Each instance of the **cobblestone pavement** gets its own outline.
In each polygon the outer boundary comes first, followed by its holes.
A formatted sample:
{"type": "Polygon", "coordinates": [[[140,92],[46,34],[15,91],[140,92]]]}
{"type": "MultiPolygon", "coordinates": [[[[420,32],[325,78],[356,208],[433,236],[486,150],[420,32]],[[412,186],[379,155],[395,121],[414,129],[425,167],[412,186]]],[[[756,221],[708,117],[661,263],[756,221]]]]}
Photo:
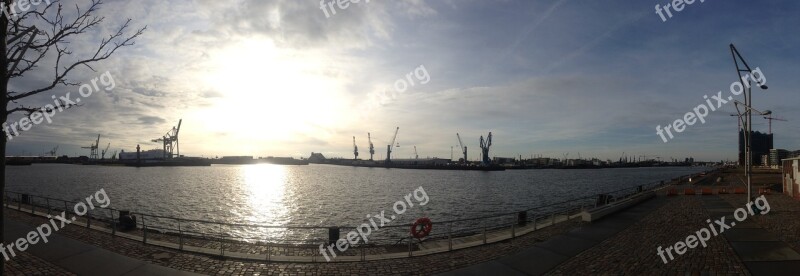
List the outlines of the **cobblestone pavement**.
{"type": "MultiPolygon", "coordinates": [[[[411,258],[390,260],[348,263],[286,263],[239,261],[186,253],[139,243],[81,227],[70,225],[57,233],[128,256],[152,263],[185,271],[211,275],[376,275],[429,275],[448,271],[487,261],[517,252],[536,243],[579,226],[581,222],[574,220],[573,221],[546,228],[516,239],[511,242],[504,242],[446,253],[411,258]]],[[[6,218],[24,222],[34,226],[45,222],[42,218],[12,210],[5,209],[6,218]]]]}
{"type": "Polygon", "coordinates": [[[18,252],[17,256],[8,261],[5,262],[4,275],[55,275],[59,276],[64,275],[75,275],[75,274],[68,272],[37,257],[24,252],[18,252]]]}
{"type": "MultiPolygon", "coordinates": [[[[770,207],[770,211],[767,215],[752,216],[747,219],[753,219],[758,222],[760,226],[777,235],[779,239],[785,242],[796,251],[800,252],[800,202],[782,194],[765,195],[770,207]]],[[[735,206],[743,205],[746,195],[721,195],[720,197],[735,206]]]]}
{"type": "Polygon", "coordinates": [[[711,218],[703,206],[699,196],[679,196],[661,200],[669,200],[666,204],[615,236],[584,252],[568,260],[549,273],[551,275],[586,275],[590,274],[613,275],[714,275],[718,274],[749,275],[744,265],[728,243],[722,236],[713,237],[707,242],[709,247],[703,248],[688,249],[684,255],[675,254],[675,258],[665,265],[656,252],[658,246],[666,247],[672,246],[679,241],[685,241],[686,237],[707,226],[706,219],[711,218]]]}

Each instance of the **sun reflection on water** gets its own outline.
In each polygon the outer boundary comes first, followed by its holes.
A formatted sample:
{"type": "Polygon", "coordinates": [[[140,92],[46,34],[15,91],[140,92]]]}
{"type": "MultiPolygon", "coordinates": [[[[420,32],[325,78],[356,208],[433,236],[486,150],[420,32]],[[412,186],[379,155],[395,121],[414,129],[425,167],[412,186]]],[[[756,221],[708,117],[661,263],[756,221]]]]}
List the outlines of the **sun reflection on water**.
{"type": "MultiPolygon", "coordinates": [[[[247,201],[252,215],[241,219],[256,223],[260,225],[285,225],[288,221],[289,214],[285,197],[286,189],[286,184],[288,180],[288,170],[285,166],[266,164],[242,166],[244,185],[247,201]]],[[[281,236],[282,229],[275,229],[259,228],[257,229],[245,229],[249,234],[259,236],[263,239],[265,234],[271,238],[277,238],[281,236]]]]}

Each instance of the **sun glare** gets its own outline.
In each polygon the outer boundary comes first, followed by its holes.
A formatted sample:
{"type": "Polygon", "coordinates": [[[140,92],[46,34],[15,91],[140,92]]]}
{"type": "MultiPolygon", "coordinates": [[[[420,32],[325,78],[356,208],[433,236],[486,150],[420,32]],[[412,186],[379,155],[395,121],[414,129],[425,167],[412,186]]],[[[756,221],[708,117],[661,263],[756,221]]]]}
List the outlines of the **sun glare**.
{"type": "Polygon", "coordinates": [[[342,112],[335,110],[341,107],[338,81],[321,73],[324,67],[321,60],[312,55],[277,48],[270,40],[249,40],[224,49],[212,55],[211,71],[206,79],[212,89],[223,95],[210,108],[196,114],[204,119],[208,129],[213,132],[231,133],[244,139],[253,138],[262,141],[288,141],[299,135],[316,136],[321,128],[330,127],[337,123],[342,112]]]}

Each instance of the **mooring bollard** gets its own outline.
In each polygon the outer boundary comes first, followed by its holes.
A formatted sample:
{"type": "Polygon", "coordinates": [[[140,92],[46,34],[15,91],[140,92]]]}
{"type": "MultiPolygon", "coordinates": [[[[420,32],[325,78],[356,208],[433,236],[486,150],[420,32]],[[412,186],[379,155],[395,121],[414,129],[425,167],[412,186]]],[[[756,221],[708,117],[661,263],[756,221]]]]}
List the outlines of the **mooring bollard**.
{"type": "Polygon", "coordinates": [[[335,245],[336,243],[340,238],[340,231],[339,227],[329,227],[328,229],[329,239],[328,237],[329,245],[335,245]]]}

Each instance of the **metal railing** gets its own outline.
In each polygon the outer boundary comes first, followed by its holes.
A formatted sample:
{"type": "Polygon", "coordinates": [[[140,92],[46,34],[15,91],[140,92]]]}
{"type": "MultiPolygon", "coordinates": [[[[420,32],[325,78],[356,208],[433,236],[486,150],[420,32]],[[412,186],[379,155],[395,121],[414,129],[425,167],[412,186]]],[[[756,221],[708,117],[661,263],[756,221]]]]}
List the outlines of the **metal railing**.
{"type": "MultiPolygon", "coordinates": [[[[347,239],[347,232],[354,230],[359,226],[278,226],[177,218],[166,216],[129,212],[136,217],[134,230],[122,232],[119,222],[121,209],[96,207],[80,217],[72,208],[79,202],[7,191],[3,194],[5,207],[32,214],[49,215],[65,212],[68,218],[74,215],[77,219],[72,224],[106,232],[113,236],[120,236],[149,244],[170,247],[177,249],[218,256],[272,260],[280,260],[280,257],[304,257],[311,262],[320,261],[319,244],[328,245],[332,236],[347,239]]],[[[601,195],[592,195],[544,205],[518,211],[470,218],[433,222],[433,232],[422,241],[412,238],[410,234],[411,224],[385,225],[369,234],[369,242],[360,241],[357,245],[351,245],[351,249],[337,254],[351,257],[349,261],[364,261],[375,255],[401,254],[411,256],[418,251],[428,249],[442,251],[447,251],[504,240],[514,239],[524,234],[574,219],[583,211],[620,201],[647,192],[653,191],[675,182],[701,175],[696,173],[665,181],[657,181],[607,192],[601,195]],[[453,239],[460,239],[473,242],[454,246],[453,239]]]]}

